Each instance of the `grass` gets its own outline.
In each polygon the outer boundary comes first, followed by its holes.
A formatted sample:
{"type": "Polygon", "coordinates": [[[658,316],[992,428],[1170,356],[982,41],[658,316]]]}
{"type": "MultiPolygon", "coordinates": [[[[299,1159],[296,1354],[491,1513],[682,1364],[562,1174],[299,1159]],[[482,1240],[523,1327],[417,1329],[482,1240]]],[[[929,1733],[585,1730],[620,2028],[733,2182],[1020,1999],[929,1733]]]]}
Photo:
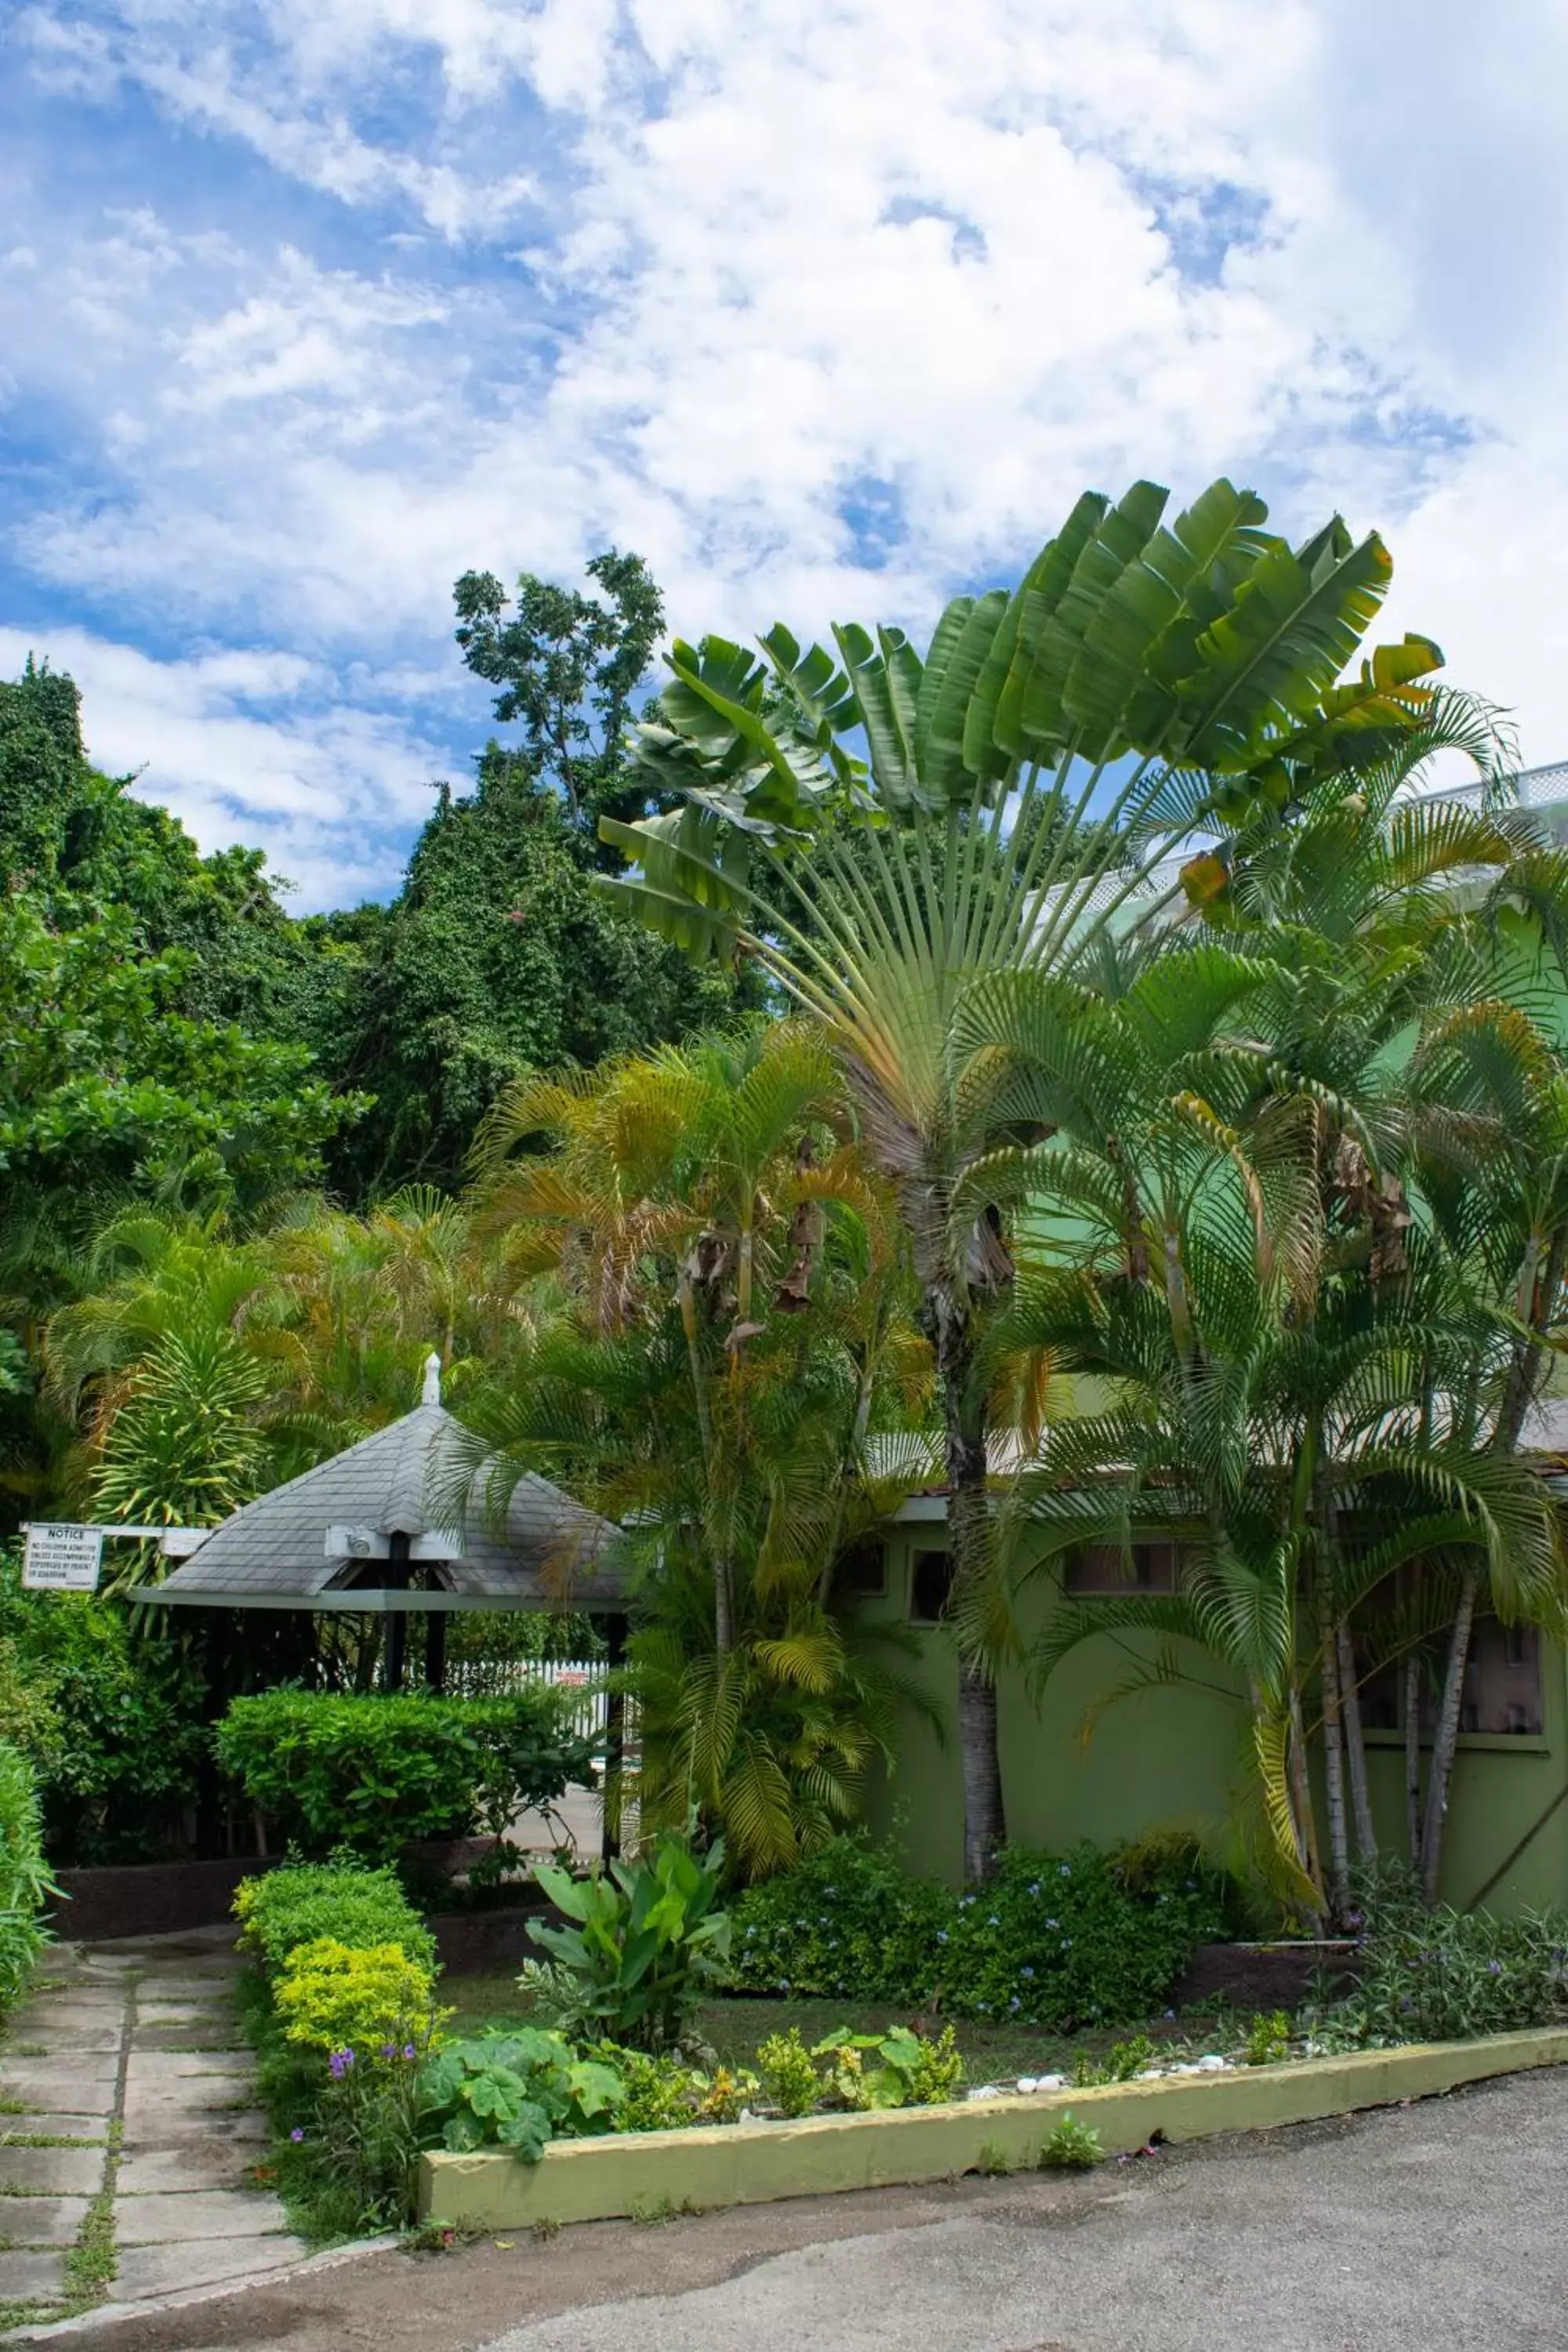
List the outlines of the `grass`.
{"type": "MultiPolygon", "coordinates": [[[[752,2064],[759,2042],[795,2026],[809,2048],[839,2025],[857,2032],[880,2032],[892,2024],[911,2022],[910,2011],[889,2005],[819,2000],[737,1997],[707,2002],[696,2014],[696,2032],[714,2051],[721,2063],[732,2067],[752,2064]]],[[[1079,2055],[1097,2056],[1130,2032],[1126,2025],[1068,2036],[1035,2027],[953,2020],[955,2034],[971,2084],[1050,2073],[1070,2074],[1079,2055]]],[[[440,1991],[456,2011],[448,2030],[456,2035],[531,2021],[511,1973],[446,1979],[440,1991]]],[[[1153,2040],[1225,2048],[1235,2036],[1236,2020],[1222,2011],[1204,2011],[1151,2021],[1144,2028],[1153,2040]]]]}

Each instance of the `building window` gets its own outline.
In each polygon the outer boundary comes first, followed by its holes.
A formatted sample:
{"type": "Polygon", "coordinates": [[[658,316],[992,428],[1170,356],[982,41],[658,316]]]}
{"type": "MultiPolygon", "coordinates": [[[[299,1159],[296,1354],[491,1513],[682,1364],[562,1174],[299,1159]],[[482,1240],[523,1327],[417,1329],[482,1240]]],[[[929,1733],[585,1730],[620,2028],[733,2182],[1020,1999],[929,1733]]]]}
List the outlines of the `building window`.
{"type": "Polygon", "coordinates": [[[1070,1595],[1093,1595],[1174,1592],[1177,1586],[1177,1546],[1168,1542],[1134,1543],[1129,1549],[1110,1545],[1087,1547],[1067,1559],[1063,1578],[1064,1590],[1070,1595]]]}
{"type": "Polygon", "coordinates": [[[846,1599],[881,1597],[887,1591],[886,1544],[882,1535],[873,1533],[853,1543],[838,1557],[834,1572],[835,1590],[846,1599]]]}
{"type": "MultiPolygon", "coordinates": [[[[1494,1615],[1478,1614],[1461,1696],[1459,1730],[1464,1735],[1542,1737],[1544,1727],[1540,1634],[1534,1627],[1502,1624],[1494,1615]]],[[[1404,1660],[1397,1660],[1369,1674],[1360,1686],[1363,1725],[1368,1730],[1404,1731],[1406,1681],[1404,1660]]],[[[1424,1665],[1420,1682],[1419,1727],[1421,1738],[1428,1741],[1435,1733],[1446,1654],[1446,1643],[1437,1646],[1424,1665]]]]}
{"type": "Polygon", "coordinates": [[[1536,1628],[1517,1624],[1506,1626],[1494,1617],[1478,1616],[1461,1698],[1460,1729],[1468,1733],[1540,1737],[1544,1727],[1539,1633],[1536,1628]]]}
{"type": "Polygon", "coordinates": [[[943,1550],[915,1550],[911,1564],[910,1616],[913,1622],[931,1624],[939,1622],[945,1614],[953,1580],[953,1567],[951,1554],[943,1550]]]}

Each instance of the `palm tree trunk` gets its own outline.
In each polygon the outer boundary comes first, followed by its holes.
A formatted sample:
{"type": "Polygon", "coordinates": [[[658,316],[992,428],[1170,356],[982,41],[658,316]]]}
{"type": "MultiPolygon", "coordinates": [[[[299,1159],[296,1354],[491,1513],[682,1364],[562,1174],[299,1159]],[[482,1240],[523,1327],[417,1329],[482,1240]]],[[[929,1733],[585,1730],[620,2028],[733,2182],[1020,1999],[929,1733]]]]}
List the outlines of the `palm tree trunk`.
{"type": "Polygon", "coordinates": [[[1322,1877],[1310,1777],[1306,1735],[1301,1714],[1300,1689],[1292,1686],[1289,1696],[1288,1749],[1291,1799],[1298,1825],[1305,1871],[1314,1888],[1321,1894],[1322,1877]]]}
{"type": "MultiPolygon", "coordinates": [[[[977,1586],[988,1572],[991,1533],[984,1404],[973,1393],[973,1331],[966,1298],[961,1302],[946,1287],[932,1286],[923,1303],[923,1319],[933,1343],[945,1432],[945,1460],[954,1589],[977,1586]]],[[[966,1655],[960,1660],[958,1717],[964,1795],[964,1875],[974,1881],[989,1876],[1006,1832],[998,1749],[996,1691],[983,1661],[966,1655]]]]}
{"type": "Polygon", "coordinates": [[[1332,1627],[1325,1627],[1321,1654],[1325,1783],[1330,1862],[1329,1893],[1334,1916],[1342,1919],[1349,1906],[1349,1844],[1338,1661],[1332,1627]]]}
{"type": "Polygon", "coordinates": [[[1347,1753],[1358,1858],[1363,1864],[1375,1862],[1378,1849],[1368,1786],[1365,1748],[1353,1640],[1347,1622],[1342,1618],[1336,1631],[1342,1711],[1347,1753]]]}
{"type": "Polygon", "coordinates": [[[1412,1870],[1419,1869],[1421,1857],[1420,1745],[1421,1662],[1418,1651],[1413,1649],[1405,1662],[1404,1672],[1405,1754],[1405,1794],[1408,1860],[1412,1870]]]}
{"type": "Polygon", "coordinates": [[[1442,1696],[1435,1736],[1421,1844],[1420,1865],[1424,1889],[1428,1903],[1436,1902],[1441,1864],[1442,1842],[1461,1712],[1463,1688],[1481,1572],[1474,1568],[1465,1573],[1451,1633],[1442,1696]]]}

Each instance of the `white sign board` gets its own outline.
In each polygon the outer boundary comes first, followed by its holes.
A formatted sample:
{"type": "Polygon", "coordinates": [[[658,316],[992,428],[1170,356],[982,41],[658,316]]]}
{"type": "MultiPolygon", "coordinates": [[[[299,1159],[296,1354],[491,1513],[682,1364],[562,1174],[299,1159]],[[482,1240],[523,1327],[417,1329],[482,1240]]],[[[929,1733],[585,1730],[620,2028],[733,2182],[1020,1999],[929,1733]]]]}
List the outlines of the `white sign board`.
{"type": "Polygon", "coordinates": [[[100,1577],[103,1536],[102,1528],[76,1524],[34,1524],[27,1528],[21,1583],[25,1589],[96,1591],[100,1577]]]}

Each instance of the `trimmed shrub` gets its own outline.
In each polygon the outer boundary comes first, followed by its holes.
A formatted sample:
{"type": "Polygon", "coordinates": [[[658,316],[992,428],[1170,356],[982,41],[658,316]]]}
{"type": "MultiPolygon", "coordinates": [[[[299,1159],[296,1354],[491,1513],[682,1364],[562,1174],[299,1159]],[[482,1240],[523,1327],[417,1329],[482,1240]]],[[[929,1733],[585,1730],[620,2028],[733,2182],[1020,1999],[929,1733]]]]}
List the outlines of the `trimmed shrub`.
{"type": "Polygon", "coordinates": [[[395,1945],[417,1967],[431,1972],[435,1962],[435,1941],[409,1903],[392,1868],[368,1868],[351,1857],[340,1857],[325,1864],[289,1864],[240,1884],[234,1908],[242,1924],[242,1943],[257,1956],[270,1979],[281,1973],[296,1948],[329,1939],[359,1948],[395,1945]]]}
{"type": "Polygon", "coordinates": [[[28,1986],[38,1954],[50,1939],[41,1916],[47,1898],[58,1894],[43,1859],[40,1814],[34,1772],[26,1758],[10,1744],[0,1742],[0,2017],[9,2011],[28,1986]]]}
{"type": "Polygon", "coordinates": [[[956,1904],[950,1889],[908,1875],[891,1852],[858,1832],[832,1839],[790,1872],[746,1890],[731,1913],[731,1982],[735,1990],[907,2004],[928,2000],[941,1974],[943,1932],[951,1930],[956,1904]]]}
{"type": "Polygon", "coordinates": [[[354,1696],[279,1689],[234,1701],[214,1737],[218,1761],[278,1836],[312,1856],[345,1844],[375,1862],[388,1860],[406,1843],[465,1834],[482,1825],[499,1836],[517,1811],[558,1800],[569,1785],[587,1783],[596,1747],[567,1728],[566,1700],[548,1686],[495,1700],[454,1700],[426,1696],[354,1696]]]}
{"type": "Polygon", "coordinates": [[[746,1893],[735,1908],[731,1979],[735,1990],[913,2004],[937,1998],[951,2015],[1044,2025],[1057,2032],[1136,2020],[1162,2005],[1197,1944],[1228,1933],[1228,1887],[1190,1844],[1163,1843],[1107,1854],[1085,1845],[1064,1856],[1005,1849],[992,1880],[958,1896],[936,1884],[907,1878],[889,1852],[852,1835],[835,1840],[796,1870],[746,1893]]]}

